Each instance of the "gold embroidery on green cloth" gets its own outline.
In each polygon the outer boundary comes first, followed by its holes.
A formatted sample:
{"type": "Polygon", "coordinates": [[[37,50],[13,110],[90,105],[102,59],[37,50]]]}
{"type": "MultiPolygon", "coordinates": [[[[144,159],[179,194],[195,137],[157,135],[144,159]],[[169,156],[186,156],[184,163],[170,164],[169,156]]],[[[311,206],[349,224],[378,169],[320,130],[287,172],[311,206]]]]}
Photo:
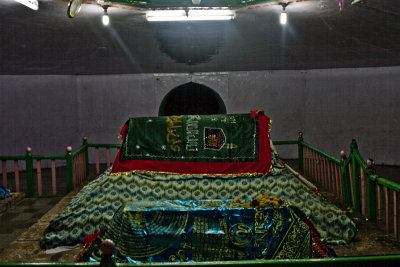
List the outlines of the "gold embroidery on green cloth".
{"type": "Polygon", "coordinates": [[[154,171],[134,170],[133,170],[126,172],[122,172],[108,173],[109,176],[118,176],[122,175],[139,174],[163,174],[172,175],[193,176],[197,176],[218,177],[222,177],[227,176],[225,177],[244,176],[248,176],[252,177],[259,176],[265,176],[270,172],[271,172],[273,168],[272,164],[269,169],[268,173],[246,173],[226,174],[211,174],[203,173],[205,174],[181,173],[168,172],[154,171]]]}
{"type": "MultiPolygon", "coordinates": [[[[287,228],[292,230],[291,231],[287,231],[286,235],[281,241],[280,246],[282,246],[281,249],[277,249],[278,253],[272,257],[275,259],[293,259],[297,257],[296,253],[300,247],[301,243],[304,247],[308,243],[310,239],[309,231],[304,222],[300,222],[296,223],[293,219],[294,217],[293,212],[294,211],[290,210],[290,217],[288,221],[291,225],[287,228]],[[301,238],[305,233],[308,238],[303,239],[301,238]],[[308,240],[308,241],[305,245],[304,243],[308,240]]],[[[300,250],[300,254],[305,253],[300,250]]]]}
{"type": "Polygon", "coordinates": [[[169,245],[160,246],[156,246],[153,244],[148,243],[147,234],[143,232],[143,229],[147,229],[151,233],[155,233],[170,232],[172,238],[178,238],[183,234],[189,217],[189,210],[180,216],[175,217],[174,220],[169,220],[165,216],[165,211],[154,211],[151,216],[152,220],[147,222],[144,216],[144,211],[138,210],[132,214],[129,212],[124,214],[124,220],[128,221],[131,228],[128,232],[120,233],[121,238],[125,243],[125,245],[119,247],[120,253],[124,255],[130,255],[136,258],[151,257],[159,254],[172,247],[172,243],[166,243],[169,245]]]}
{"type": "Polygon", "coordinates": [[[192,256],[194,261],[213,261],[220,260],[229,255],[229,256],[234,254],[234,251],[232,249],[228,248],[229,240],[227,233],[227,227],[225,219],[223,218],[216,220],[214,218],[202,217],[195,217],[194,220],[193,229],[192,244],[193,254],[192,256]],[[215,229],[219,229],[222,231],[212,231],[215,229]]]}

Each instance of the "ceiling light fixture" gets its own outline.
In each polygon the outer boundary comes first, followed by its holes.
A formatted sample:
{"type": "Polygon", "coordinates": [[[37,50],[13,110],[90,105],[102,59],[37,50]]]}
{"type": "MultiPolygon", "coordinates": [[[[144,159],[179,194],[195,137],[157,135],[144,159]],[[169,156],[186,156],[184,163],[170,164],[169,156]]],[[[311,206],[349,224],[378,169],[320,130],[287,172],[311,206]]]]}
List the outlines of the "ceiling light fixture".
{"type": "Polygon", "coordinates": [[[225,9],[212,10],[214,9],[205,10],[192,9],[188,10],[166,10],[152,11],[148,11],[145,18],[149,21],[199,21],[212,20],[216,21],[221,20],[230,20],[235,19],[235,12],[231,10],[225,9]]]}
{"type": "Polygon", "coordinates": [[[104,10],[104,13],[102,17],[102,21],[103,25],[108,26],[110,22],[109,16],[107,12],[108,6],[109,5],[105,5],[103,6],[102,6],[104,10]]]}
{"type": "Polygon", "coordinates": [[[279,3],[282,7],[282,13],[280,15],[280,22],[283,26],[284,25],[287,23],[287,14],[285,10],[286,8],[289,4],[289,2],[281,2],[283,3],[279,3]]]}
{"type": "Polygon", "coordinates": [[[38,0],[14,0],[17,2],[30,8],[34,10],[38,10],[39,9],[39,5],[38,0]]]}
{"type": "Polygon", "coordinates": [[[212,20],[230,20],[235,19],[235,11],[230,10],[226,9],[206,9],[208,10],[200,9],[191,9],[189,10],[164,10],[148,11],[146,15],[147,21],[189,21],[212,20]]]}
{"type": "Polygon", "coordinates": [[[235,18],[235,12],[231,10],[226,9],[216,10],[206,10],[194,9],[189,11],[188,16],[190,20],[231,20],[235,18]]]}

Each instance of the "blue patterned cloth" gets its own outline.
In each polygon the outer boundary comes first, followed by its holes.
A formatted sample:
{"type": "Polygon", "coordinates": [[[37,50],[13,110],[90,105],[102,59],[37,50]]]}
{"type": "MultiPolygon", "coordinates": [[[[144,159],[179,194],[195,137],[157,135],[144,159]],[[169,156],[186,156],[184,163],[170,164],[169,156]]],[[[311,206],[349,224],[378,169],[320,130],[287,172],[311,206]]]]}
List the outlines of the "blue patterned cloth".
{"type": "Polygon", "coordinates": [[[206,261],[250,260],[259,259],[286,259],[311,258],[312,254],[310,229],[290,207],[284,206],[277,208],[248,208],[223,206],[227,201],[166,201],[130,202],[119,209],[112,220],[83,255],[83,260],[88,261],[92,259],[101,260],[102,254],[100,250],[101,242],[108,238],[115,242],[116,248],[114,255],[117,262],[173,262],[206,261]],[[212,202],[212,207],[206,204],[212,202]]]}
{"type": "Polygon", "coordinates": [[[10,190],[6,188],[1,184],[0,185],[0,199],[5,199],[11,197],[11,195],[10,190]]]}

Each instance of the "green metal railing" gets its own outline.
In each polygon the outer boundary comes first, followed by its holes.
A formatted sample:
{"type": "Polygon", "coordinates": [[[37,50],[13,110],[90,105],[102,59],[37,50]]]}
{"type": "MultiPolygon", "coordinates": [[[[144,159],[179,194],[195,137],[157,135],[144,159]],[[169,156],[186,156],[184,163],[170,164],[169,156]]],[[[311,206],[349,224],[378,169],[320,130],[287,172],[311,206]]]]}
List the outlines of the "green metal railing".
{"type": "Polygon", "coordinates": [[[303,135],[300,131],[298,140],[294,141],[280,141],[274,142],[274,145],[298,144],[299,172],[308,179],[320,185],[326,190],[339,196],[346,205],[353,208],[371,221],[377,223],[381,227],[384,220],[387,235],[392,232],[395,238],[399,239],[398,230],[398,193],[400,190],[400,184],[394,182],[376,175],[374,169],[373,162],[364,160],[359,151],[356,141],[352,140],[350,147],[350,152],[348,156],[341,150],[341,157],[337,158],[307,143],[303,139],[303,135]],[[382,197],[382,190],[384,195],[382,197]]]}
{"type": "Polygon", "coordinates": [[[20,174],[24,171],[26,180],[25,193],[25,197],[46,196],[52,195],[55,196],[61,195],[57,191],[57,180],[60,179],[56,174],[56,161],[61,161],[61,166],[65,166],[64,174],[60,176],[65,177],[65,181],[61,182],[62,184],[66,184],[66,193],[70,192],[81,185],[89,175],[89,148],[94,148],[96,152],[96,174],[100,173],[100,166],[98,154],[99,148],[105,148],[108,156],[107,159],[107,167],[110,167],[109,149],[114,148],[119,148],[121,144],[89,144],[84,136],[82,145],[73,151],[69,145],[65,155],[33,155],[30,146],[26,150],[26,154],[22,156],[0,156],[0,160],[2,163],[2,184],[7,187],[10,175],[14,174],[14,179],[13,191],[20,192],[21,188],[20,174]],[[47,195],[43,193],[42,178],[42,161],[51,161],[51,176],[52,192],[47,195]],[[14,170],[9,172],[7,163],[14,161],[14,170]],[[25,162],[25,169],[20,168],[21,162],[25,162]]]}

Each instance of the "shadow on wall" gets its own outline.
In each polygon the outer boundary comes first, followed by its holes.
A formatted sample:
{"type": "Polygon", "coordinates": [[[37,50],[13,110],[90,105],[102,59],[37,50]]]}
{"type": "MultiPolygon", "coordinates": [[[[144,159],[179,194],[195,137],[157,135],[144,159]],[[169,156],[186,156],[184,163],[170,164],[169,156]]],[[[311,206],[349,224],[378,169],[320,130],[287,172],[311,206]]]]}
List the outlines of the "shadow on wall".
{"type": "Polygon", "coordinates": [[[190,65],[194,65],[200,63],[210,61],[213,55],[217,55],[223,42],[224,34],[224,25],[228,22],[220,22],[218,27],[215,26],[215,22],[197,22],[195,23],[189,23],[182,22],[170,24],[167,24],[157,32],[157,39],[160,45],[160,50],[178,63],[182,63],[190,65]]]}
{"type": "Polygon", "coordinates": [[[158,116],[183,115],[188,115],[221,114],[226,114],[226,107],[221,97],[212,89],[206,86],[194,82],[190,82],[179,86],[170,91],[164,98],[161,103],[158,116]]]}

